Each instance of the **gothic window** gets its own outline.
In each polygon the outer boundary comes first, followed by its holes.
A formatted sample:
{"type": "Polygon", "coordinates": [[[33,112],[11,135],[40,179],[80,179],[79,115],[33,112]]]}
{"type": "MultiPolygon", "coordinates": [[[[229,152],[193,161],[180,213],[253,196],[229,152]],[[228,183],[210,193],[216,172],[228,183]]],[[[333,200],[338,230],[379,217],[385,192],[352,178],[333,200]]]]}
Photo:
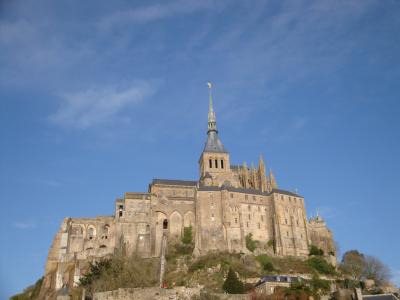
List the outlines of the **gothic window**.
{"type": "Polygon", "coordinates": [[[223,170],[224,166],[224,160],[221,159],[221,167],[223,170]]]}
{"type": "Polygon", "coordinates": [[[218,161],[219,160],[215,159],[215,168],[218,168],[218,161]]]}
{"type": "Polygon", "coordinates": [[[212,161],[213,160],[209,159],[209,168],[212,168],[212,161]]]}

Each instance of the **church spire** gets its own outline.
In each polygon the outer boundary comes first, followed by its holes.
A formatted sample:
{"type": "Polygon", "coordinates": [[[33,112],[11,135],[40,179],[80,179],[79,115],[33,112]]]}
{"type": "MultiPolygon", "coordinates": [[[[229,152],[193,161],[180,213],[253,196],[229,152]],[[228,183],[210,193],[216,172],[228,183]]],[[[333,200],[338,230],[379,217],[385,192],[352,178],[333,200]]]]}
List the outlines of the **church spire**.
{"type": "Polygon", "coordinates": [[[277,189],[278,187],[276,180],[273,174],[272,169],[270,169],[269,180],[270,178],[270,185],[272,189],[277,189]]]}
{"type": "Polygon", "coordinates": [[[214,131],[217,132],[216,121],[216,116],[214,111],[213,108],[212,91],[211,92],[212,86],[213,85],[209,82],[207,83],[209,90],[209,103],[208,122],[208,134],[210,131],[214,131]]]}

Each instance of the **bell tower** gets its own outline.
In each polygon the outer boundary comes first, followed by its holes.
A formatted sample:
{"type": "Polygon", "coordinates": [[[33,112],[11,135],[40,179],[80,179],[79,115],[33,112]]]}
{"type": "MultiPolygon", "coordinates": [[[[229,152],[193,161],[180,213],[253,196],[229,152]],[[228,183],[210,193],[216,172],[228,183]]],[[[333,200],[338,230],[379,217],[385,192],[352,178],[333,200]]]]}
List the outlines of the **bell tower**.
{"type": "Polygon", "coordinates": [[[227,152],[219,138],[216,121],[216,115],[213,108],[212,90],[212,84],[208,82],[209,96],[208,128],[207,133],[207,140],[199,161],[200,173],[200,182],[204,185],[220,186],[228,181],[227,175],[231,175],[229,153],[227,152]]]}

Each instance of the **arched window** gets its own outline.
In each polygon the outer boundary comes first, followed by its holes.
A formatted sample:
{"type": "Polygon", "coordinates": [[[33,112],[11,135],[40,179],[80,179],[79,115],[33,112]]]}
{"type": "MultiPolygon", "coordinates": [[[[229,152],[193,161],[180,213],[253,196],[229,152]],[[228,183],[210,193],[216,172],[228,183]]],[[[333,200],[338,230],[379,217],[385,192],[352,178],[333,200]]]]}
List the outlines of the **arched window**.
{"type": "Polygon", "coordinates": [[[219,160],[215,159],[215,168],[218,168],[218,161],[219,160]]]}
{"type": "Polygon", "coordinates": [[[221,168],[224,169],[224,161],[225,160],[221,159],[221,168]]]}
{"type": "Polygon", "coordinates": [[[209,168],[212,168],[212,161],[213,160],[209,159],[209,168]]]}

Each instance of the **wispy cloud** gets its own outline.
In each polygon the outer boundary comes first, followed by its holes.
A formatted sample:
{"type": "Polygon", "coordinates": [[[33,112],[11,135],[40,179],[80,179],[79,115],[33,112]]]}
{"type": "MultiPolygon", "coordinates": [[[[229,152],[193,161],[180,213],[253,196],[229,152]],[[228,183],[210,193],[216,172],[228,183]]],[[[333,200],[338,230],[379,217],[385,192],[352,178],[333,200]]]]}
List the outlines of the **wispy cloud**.
{"type": "Polygon", "coordinates": [[[32,222],[15,222],[13,225],[15,228],[23,230],[31,229],[36,228],[36,223],[32,222]]]}
{"type": "MultiPolygon", "coordinates": [[[[130,85],[124,88],[117,86],[111,86],[104,88],[93,88],[75,93],[71,94],[64,94],[62,97],[64,100],[58,110],[49,117],[50,121],[56,124],[71,128],[80,129],[88,128],[111,120],[118,115],[121,111],[129,106],[137,104],[148,98],[156,92],[156,85],[141,81],[130,85]]],[[[130,118],[124,117],[124,120],[126,121],[130,118]]]]}
{"type": "Polygon", "coordinates": [[[130,23],[147,23],[182,14],[187,14],[206,9],[216,5],[215,1],[206,0],[202,1],[190,0],[180,0],[172,2],[150,5],[132,9],[114,12],[114,13],[105,17],[100,21],[99,26],[102,29],[108,30],[117,25],[124,25],[130,23]]]}

